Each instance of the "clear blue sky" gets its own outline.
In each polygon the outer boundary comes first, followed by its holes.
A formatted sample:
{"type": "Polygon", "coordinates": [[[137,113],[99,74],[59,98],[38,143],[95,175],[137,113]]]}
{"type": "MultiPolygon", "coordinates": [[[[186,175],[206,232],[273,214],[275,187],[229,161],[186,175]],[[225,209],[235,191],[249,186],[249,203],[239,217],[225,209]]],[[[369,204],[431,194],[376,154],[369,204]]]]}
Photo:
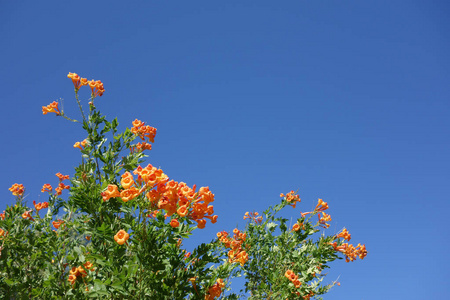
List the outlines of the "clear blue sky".
{"type": "MultiPolygon", "coordinates": [[[[65,98],[66,113],[77,117],[72,84],[66,76],[69,71],[103,81],[106,91],[96,105],[111,118],[118,116],[121,128],[127,128],[136,117],[159,129],[148,162],[161,167],[172,179],[211,188],[216,196],[215,208],[220,222],[197,232],[196,239],[209,241],[217,231],[233,229],[238,223],[243,226],[242,216],[247,211],[260,211],[278,202],[280,193],[298,189],[303,202],[298,209],[287,211],[286,216],[297,217],[300,211],[312,208],[320,197],[328,202],[333,221],[328,233],[332,234],[346,226],[352,235],[352,241],[365,243],[369,252],[365,260],[351,263],[334,262],[327,283],[339,277],[342,286],[333,288],[325,299],[444,299],[450,296],[448,219],[450,183],[450,80],[450,6],[447,1],[145,1],[0,1],[1,106],[0,117],[1,139],[0,212],[14,200],[7,189],[15,182],[26,185],[29,201],[38,200],[43,183],[56,184],[54,173],[73,174],[73,168],[80,160],[78,151],[71,146],[85,137],[79,127],[53,115],[42,116],[41,107],[59,98],[65,98]]],[[[82,98],[89,98],[87,88],[82,98]]]]}

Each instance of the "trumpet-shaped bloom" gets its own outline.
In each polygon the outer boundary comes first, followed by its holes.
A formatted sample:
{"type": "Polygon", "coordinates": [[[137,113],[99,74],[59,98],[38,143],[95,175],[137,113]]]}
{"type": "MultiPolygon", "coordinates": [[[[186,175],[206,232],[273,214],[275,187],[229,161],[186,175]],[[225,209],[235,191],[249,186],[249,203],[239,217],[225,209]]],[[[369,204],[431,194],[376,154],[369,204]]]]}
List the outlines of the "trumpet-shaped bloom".
{"type": "Polygon", "coordinates": [[[11,191],[14,196],[22,196],[24,192],[24,186],[21,184],[14,183],[9,189],[9,191],[11,191]]]}
{"type": "Polygon", "coordinates": [[[119,245],[123,245],[129,238],[129,234],[124,230],[119,230],[115,236],[114,235],[114,239],[119,245]]]}
{"type": "Polygon", "coordinates": [[[51,112],[56,114],[57,115],[61,115],[61,111],[60,113],[58,106],[58,102],[55,101],[46,106],[42,106],[42,111],[44,115],[51,112]]]}
{"type": "Polygon", "coordinates": [[[70,73],[66,76],[71,79],[74,85],[75,90],[78,91],[80,87],[88,84],[88,82],[86,78],[81,78],[78,74],[68,72],[70,73]]]}

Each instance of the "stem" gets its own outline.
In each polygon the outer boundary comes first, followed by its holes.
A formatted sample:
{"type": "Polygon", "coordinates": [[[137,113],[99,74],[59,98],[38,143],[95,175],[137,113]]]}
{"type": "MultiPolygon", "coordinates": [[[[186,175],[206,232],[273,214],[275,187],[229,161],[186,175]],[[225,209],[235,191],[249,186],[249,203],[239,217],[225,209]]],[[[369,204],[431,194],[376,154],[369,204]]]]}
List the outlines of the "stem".
{"type": "Polygon", "coordinates": [[[83,118],[84,122],[86,122],[86,120],[81,104],[79,100],[78,94],[78,90],[75,90],[75,97],[80,110],[81,114],[83,118]]]}

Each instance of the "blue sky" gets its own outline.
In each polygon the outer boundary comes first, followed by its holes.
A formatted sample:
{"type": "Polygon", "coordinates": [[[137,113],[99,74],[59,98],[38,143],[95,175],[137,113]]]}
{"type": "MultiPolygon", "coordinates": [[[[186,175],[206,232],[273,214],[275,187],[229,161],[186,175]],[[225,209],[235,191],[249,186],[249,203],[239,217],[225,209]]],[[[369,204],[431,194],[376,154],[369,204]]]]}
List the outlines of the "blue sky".
{"type": "MultiPolygon", "coordinates": [[[[14,200],[7,189],[15,182],[25,184],[29,201],[40,198],[40,189],[44,183],[56,183],[55,173],[73,174],[73,167],[80,162],[79,152],[71,146],[84,138],[81,128],[52,115],[42,116],[41,106],[64,97],[66,114],[78,117],[71,83],[66,77],[68,72],[103,81],[106,91],[96,104],[110,118],[118,117],[122,130],[138,118],[157,128],[158,132],[148,162],[160,167],[173,179],[210,188],[216,196],[215,209],[220,221],[195,234],[198,241],[209,241],[217,231],[244,225],[242,217],[246,211],[260,211],[278,202],[280,193],[298,189],[302,202],[298,209],[285,211],[285,216],[296,218],[300,212],[312,208],[320,197],[328,202],[333,221],[328,233],[333,234],[345,226],[353,236],[351,241],[365,243],[369,252],[365,260],[347,264],[343,261],[334,262],[327,283],[339,277],[342,286],[333,288],[325,299],[442,299],[450,295],[447,217],[450,187],[450,120],[450,41],[449,4],[445,1],[151,1],[144,2],[91,1],[1,1],[0,6],[1,104],[0,123],[3,146],[0,151],[2,162],[0,211],[14,200]]],[[[88,90],[81,97],[87,100],[88,90]]]]}

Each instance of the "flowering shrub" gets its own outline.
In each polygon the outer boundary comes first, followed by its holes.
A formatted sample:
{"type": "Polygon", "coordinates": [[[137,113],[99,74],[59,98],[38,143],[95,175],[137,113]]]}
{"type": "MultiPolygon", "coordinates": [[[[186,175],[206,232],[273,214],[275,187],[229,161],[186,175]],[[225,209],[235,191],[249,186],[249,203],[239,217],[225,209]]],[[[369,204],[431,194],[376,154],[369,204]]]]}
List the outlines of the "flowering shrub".
{"type": "MultiPolygon", "coordinates": [[[[74,73],[68,73],[75,87],[75,99],[79,107],[82,119],[80,123],[86,132],[86,139],[73,145],[81,152],[82,163],[76,167],[74,177],[57,173],[57,184],[44,183],[41,192],[48,193],[48,201],[37,203],[33,200],[33,207],[28,207],[24,197],[25,186],[15,183],[9,188],[17,202],[0,214],[0,299],[36,298],[41,299],[82,298],[123,299],[309,299],[326,293],[336,282],[325,284],[323,270],[329,267],[329,262],[345,257],[348,262],[368,255],[365,246],[344,243],[352,238],[346,228],[336,235],[313,237],[321,228],[328,228],[331,217],[327,214],[328,204],[321,199],[312,212],[301,212],[292,228],[288,228],[286,219],[276,215],[287,206],[295,208],[301,199],[293,191],[281,196],[281,201],[261,214],[254,212],[244,214],[246,225],[243,230],[234,229],[232,234],[222,230],[210,243],[198,245],[191,253],[183,249],[183,240],[190,236],[194,230],[205,228],[209,222],[216,223],[218,219],[212,204],[216,198],[208,187],[189,186],[185,183],[172,180],[162,170],[143,162],[155,139],[156,129],[137,119],[123,132],[118,134],[118,119],[108,121],[96,108],[94,101],[105,93],[102,81],[83,78],[74,73]],[[92,89],[88,112],[83,111],[78,91],[87,84],[92,89]],[[246,281],[244,289],[238,292],[231,289],[232,277],[243,276],[246,281]],[[63,198],[64,190],[68,190],[70,196],[63,198]],[[315,223],[313,215],[319,216],[315,223]]],[[[71,121],[56,101],[42,108],[43,114],[53,113],[71,121]]]]}

